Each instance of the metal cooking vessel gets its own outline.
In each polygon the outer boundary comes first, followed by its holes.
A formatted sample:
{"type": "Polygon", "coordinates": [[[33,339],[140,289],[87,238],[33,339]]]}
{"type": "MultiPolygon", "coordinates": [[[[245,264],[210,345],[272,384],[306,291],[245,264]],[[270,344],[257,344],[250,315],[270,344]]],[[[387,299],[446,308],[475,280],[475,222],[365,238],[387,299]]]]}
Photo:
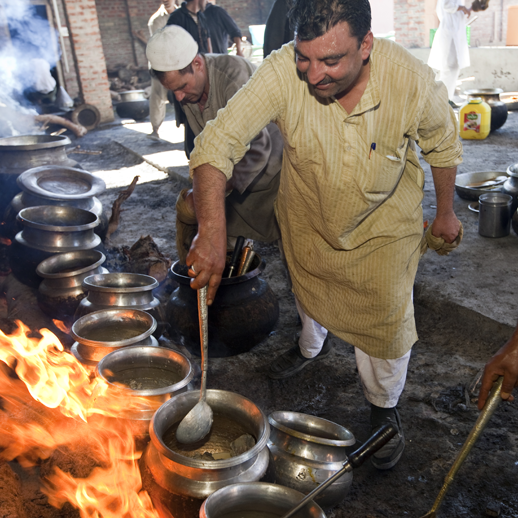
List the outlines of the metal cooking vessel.
{"type": "Polygon", "coordinates": [[[479,172],[465,173],[457,175],[455,181],[455,189],[457,193],[461,198],[473,201],[478,201],[480,195],[489,193],[490,192],[502,192],[503,188],[503,185],[499,185],[491,188],[485,188],[467,187],[471,184],[491,180],[493,180],[499,176],[506,176],[507,172],[488,171],[490,172],[479,172]]]}
{"type": "MultiPolygon", "coordinates": [[[[327,420],[312,416],[295,412],[278,411],[270,414],[268,418],[271,428],[270,439],[268,443],[270,458],[269,474],[275,483],[292,488],[307,494],[342,468],[344,463],[347,459],[346,447],[351,446],[356,442],[352,433],[342,426],[327,420]]],[[[335,506],[344,499],[352,483],[353,476],[352,471],[342,476],[314,499],[323,509],[335,506]]]]}
{"type": "Polygon", "coordinates": [[[21,190],[16,181],[19,175],[28,169],[38,166],[54,164],[71,167],[77,167],[79,163],[70,159],[66,155],[65,147],[72,142],[65,136],[35,135],[25,135],[16,137],[0,138],[0,214],[3,214],[10,201],[21,190]]]}
{"type": "Polygon", "coordinates": [[[91,313],[77,320],[72,326],[71,335],[78,343],[76,350],[82,359],[94,361],[99,361],[109,353],[126,346],[140,344],[145,340],[151,337],[156,328],[156,322],[154,318],[144,311],[132,309],[109,309],[91,313]]]}
{"type": "Polygon", "coordinates": [[[48,315],[55,319],[64,320],[72,319],[79,304],[86,295],[82,287],[83,279],[96,273],[109,273],[102,265],[106,259],[103,253],[97,250],[84,250],[54,255],[42,261],[37,267],[36,272],[43,280],[39,285],[37,298],[40,308],[48,315]]]}
{"type": "Polygon", "coordinates": [[[491,108],[491,123],[490,132],[498,129],[504,125],[508,116],[508,111],[507,104],[500,100],[500,95],[504,91],[499,88],[483,88],[481,89],[472,89],[464,92],[467,96],[467,101],[476,98],[482,98],[491,108]]]}
{"type": "Polygon", "coordinates": [[[207,390],[207,402],[215,413],[228,417],[241,424],[256,440],[255,446],[242,454],[228,459],[212,461],[190,458],[175,452],[165,445],[163,438],[172,425],[181,420],[195,405],[199,399],[199,391],[190,391],[174,396],[160,407],[153,417],[150,427],[151,441],[145,451],[141,461],[149,470],[155,482],[169,492],[198,499],[204,499],[217,490],[234,483],[258,481],[264,475],[268,465],[268,457],[267,442],[270,430],[267,419],[261,410],[250,400],[238,394],[220,390],[207,390]]]}
{"type": "Polygon", "coordinates": [[[136,101],[147,100],[147,97],[145,95],[145,91],[143,90],[128,90],[130,91],[126,91],[118,92],[121,98],[121,101],[125,102],[132,101],[136,101]]]}
{"type": "Polygon", "coordinates": [[[47,206],[37,206],[23,209],[17,214],[17,219],[23,226],[23,230],[17,234],[15,239],[24,245],[48,252],[56,253],[90,249],[94,248],[100,244],[101,240],[93,231],[99,225],[100,221],[96,215],[88,211],[73,207],[47,206]]]}
{"type": "Polygon", "coordinates": [[[109,387],[107,393],[96,400],[96,406],[102,409],[118,409],[117,418],[128,420],[133,431],[138,435],[148,434],[150,421],[157,409],[174,395],[185,392],[193,378],[194,371],[190,361],[181,353],[167,348],[137,345],[125,347],[110,353],[100,360],[96,368],[96,375],[106,381],[109,387]]]}
{"type": "Polygon", "coordinates": [[[130,308],[143,310],[149,312],[157,321],[157,328],[154,334],[156,338],[160,337],[165,329],[166,321],[165,310],[158,299],[153,294],[153,290],[159,287],[158,281],[152,276],[124,272],[122,273],[110,273],[94,275],[85,278],[83,282],[83,289],[87,295],[77,307],[75,318],[79,318],[94,311],[116,307],[121,308],[130,308]]]}
{"type": "MultiPolygon", "coordinates": [[[[199,518],[225,518],[230,514],[235,517],[240,512],[244,516],[261,516],[265,518],[282,516],[295,507],[300,501],[304,495],[298,491],[283,486],[261,482],[252,482],[231,485],[216,491],[205,500],[200,510],[199,518]]],[[[312,501],[295,514],[299,518],[325,518],[326,516],[322,509],[312,501]]]]}

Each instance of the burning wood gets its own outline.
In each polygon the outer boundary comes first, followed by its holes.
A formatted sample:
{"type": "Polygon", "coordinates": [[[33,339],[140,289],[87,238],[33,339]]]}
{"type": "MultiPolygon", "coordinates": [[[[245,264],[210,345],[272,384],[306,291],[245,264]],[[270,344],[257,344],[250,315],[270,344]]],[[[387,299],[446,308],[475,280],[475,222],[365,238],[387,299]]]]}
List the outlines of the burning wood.
{"type": "MultiPolygon", "coordinates": [[[[141,452],[136,450],[134,439],[125,423],[116,419],[122,409],[105,401],[101,409],[97,403],[107,391],[107,384],[100,378],[91,378],[85,369],[46,328],[40,330],[41,338],[32,338],[30,330],[19,321],[18,328],[11,336],[0,332],[0,391],[2,395],[0,409],[0,425],[2,429],[0,440],[0,462],[16,460],[23,466],[30,466],[48,458],[42,465],[41,474],[45,477],[43,490],[52,505],[60,507],[67,501],[80,510],[81,517],[95,517],[158,518],[147,492],[143,491],[138,462],[141,452]]],[[[124,403],[124,409],[133,404],[133,399],[124,403]]],[[[23,518],[23,514],[9,515],[23,518]]]]}
{"type": "Polygon", "coordinates": [[[117,229],[119,225],[122,203],[130,197],[134,190],[140,176],[135,176],[132,182],[129,187],[125,190],[120,192],[117,199],[113,203],[111,216],[108,223],[108,228],[106,234],[106,240],[109,244],[110,237],[117,229]]]}
{"type": "Polygon", "coordinates": [[[123,251],[129,260],[125,270],[133,273],[137,273],[149,275],[155,278],[158,282],[162,282],[167,276],[172,263],[171,259],[165,256],[158,248],[151,236],[142,237],[130,248],[124,248],[123,251]]]}
{"type": "Polygon", "coordinates": [[[72,122],[62,117],[56,115],[46,114],[38,115],[33,118],[38,122],[44,123],[44,128],[49,124],[54,124],[66,127],[66,128],[71,130],[77,137],[81,137],[87,134],[87,129],[83,126],[72,122]]]}

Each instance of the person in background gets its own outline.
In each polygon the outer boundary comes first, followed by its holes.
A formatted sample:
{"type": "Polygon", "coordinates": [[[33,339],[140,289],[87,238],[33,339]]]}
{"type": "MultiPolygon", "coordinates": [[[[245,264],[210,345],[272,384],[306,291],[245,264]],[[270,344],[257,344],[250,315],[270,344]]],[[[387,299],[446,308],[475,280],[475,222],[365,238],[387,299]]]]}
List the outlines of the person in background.
{"type": "MultiPolygon", "coordinates": [[[[149,41],[146,52],[152,67],[152,75],[159,79],[166,88],[172,91],[195,135],[200,134],[204,128],[251,77],[257,67],[243,58],[226,54],[200,55],[196,41],[181,27],[169,26],[154,35],[149,41]]],[[[226,186],[225,208],[226,212],[226,228],[230,249],[234,244],[235,238],[242,236],[249,239],[270,242],[278,240],[280,235],[274,212],[274,201],[277,195],[282,159],[283,142],[278,127],[271,124],[259,131],[251,143],[249,151],[233,166],[233,176],[226,186]]],[[[197,228],[197,223],[191,189],[183,189],[177,200],[176,240],[179,259],[183,264],[197,228]]]]}
{"type": "Polygon", "coordinates": [[[327,330],[355,347],[356,362],[365,397],[370,403],[371,432],[389,423],[399,432],[371,458],[376,469],[389,469],[398,463],[406,444],[397,405],[404,388],[412,346],[417,341],[412,294],[423,239],[423,216],[422,207],[424,176],[414,142],[418,142],[423,157],[431,166],[437,201],[437,213],[429,233],[449,246],[460,243],[462,227],[453,210],[454,186],[457,166],[463,159],[455,115],[448,103],[445,85],[436,82],[432,70],[393,41],[373,38],[369,0],[293,0],[289,15],[296,39],[266,58],[248,82],[240,89],[197,138],[190,162],[198,230],[186,260],[193,290],[208,285],[208,305],[212,304],[224,270],[226,255],[225,186],[232,177],[232,165],[242,157],[254,135],[273,120],[284,136],[284,152],[276,212],[291,280],[305,334],[307,318],[313,323],[305,339],[270,363],[269,375],[278,379],[297,372],[324,352],[327,330]]]}
{"type": "Polygon", "coordinates": [[[212,53],[212,47],[209,28],[202,10],[202,5],[203,0],[187,0],[182,3],[179,9],[175,10],[169,17],[166,25],[179,25],[191,35],[198,45],[200,52],[205,53],[212,53]]]}
{"type": "Polygon", "coordinates": [[[478,408],[481,410],[484,406],[493,384],[500,375],[504,377],[501,393],[502,400],[514,401],[514,397],[511,394],[512,390],[518,386],[518,327],[517,325],[511,338],[497,352],[487,363],[485,367],[478,399],[478,408]]]}
{"type": "Polygon", "coordinates": [[[275,0],[275,1],[271,9],[266,23],[264,35],[263,54],[265,59],[273,50],[277,50],[284,44],[293,40],[294,34],[290,26],[288,16],[287,17],[288,9],[287,0],[275,0]]]}
{"type": "Polygon", "coordinates": [[[466,34],[466,25],[471,9],[465,8],[463,0],[438,0],[436,10],[439,21],[439,26],[435,34],[428,60],[428,65],[434,69],[439,71],[436,79],[443,82],[447,88],[449,100],[453,102],[457,82],[461,69],[470,66],[469,51],[466,34]]]}
{"type": "MultiPolygon", "coordinates": [[[[152,125],[152,133],[146,136],[154,140],[158,140],[159,136],[158,131],[165,118],[167,98],[167,91],[156,78],[151,78],[150,109],[150,121],[152,125]]],[[[149,19],[148,24],[149,32],[151,37],[156,32],[166,26],[169,16],[177,7],[174,0],[164,0],[159,8],[149,19]]]]}
{"type": "Polygon", "coordinates": [[[236,54],[244,58],[242,46],[242,34],[238,26],[225,9],[214,4],[214,0],[201,0],[201,7],[207,23],[209,27],[210,35],[212,46],[212,52],[218,54],[227,54],[229,45],[229,38],[236,46],[236,54]]]}

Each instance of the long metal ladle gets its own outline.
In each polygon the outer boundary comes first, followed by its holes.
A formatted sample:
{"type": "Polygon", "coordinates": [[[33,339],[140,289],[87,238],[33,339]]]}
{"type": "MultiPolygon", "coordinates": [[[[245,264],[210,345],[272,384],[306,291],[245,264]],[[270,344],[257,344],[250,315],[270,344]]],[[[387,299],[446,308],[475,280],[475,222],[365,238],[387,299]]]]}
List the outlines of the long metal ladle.
{"type": "Polygon", "coordinates": [[[208,435],[211,429],[213,420],[213,413],[211,408],[206,402],[206,382],[208,362],[208,317],[207,294],[207,286],[199,289],[197,294],[198,300],[198,310],[200,331],[201,351],[201,364],[202,368],[201,381],[200,398],[198,402],[181,421],[176,432],[176,438],[180,444],[191,444],[199,441],[208,435]]]}

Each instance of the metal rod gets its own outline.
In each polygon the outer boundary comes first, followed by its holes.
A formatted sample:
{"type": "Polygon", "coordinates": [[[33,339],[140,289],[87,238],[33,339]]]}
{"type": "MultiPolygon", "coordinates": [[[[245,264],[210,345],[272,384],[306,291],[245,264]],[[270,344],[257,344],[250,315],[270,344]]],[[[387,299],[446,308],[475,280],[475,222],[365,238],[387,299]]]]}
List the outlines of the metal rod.
{"type": "Polygon", "coordinates": [[[67,59],[65,46],[64,43],[64,39],[62,34],[60,17],[58,9],[56,0],[53,0],[53,7],[57,25],[58,25],[58,32],[61,44],[62,54],[62,55],[64,62],[66,71],[68,74],[69,70],[68,59],[67,59]]]}

